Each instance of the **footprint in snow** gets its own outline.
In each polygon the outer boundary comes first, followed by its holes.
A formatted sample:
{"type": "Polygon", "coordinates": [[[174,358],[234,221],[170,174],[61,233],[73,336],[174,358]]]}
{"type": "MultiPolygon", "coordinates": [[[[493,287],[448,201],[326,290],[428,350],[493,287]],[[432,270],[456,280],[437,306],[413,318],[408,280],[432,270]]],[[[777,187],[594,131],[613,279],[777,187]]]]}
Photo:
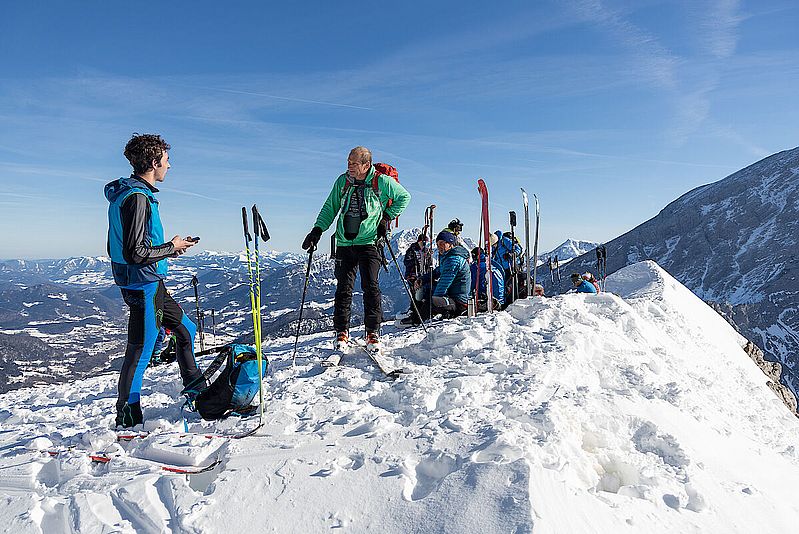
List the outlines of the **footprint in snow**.
{"type": "Polygon", "coordinates": [[[344,434],[345,437],[354,437],[363,435],[374,431],[379,428],[379,421],[375,420],[360,425],[351,430],[344,434]]]}
{"type": "Polygon", "coordinates": [[[431,451],[424,455],[412,471],[404,473],[407,479],[403,493],[405,499],[411,501],[417,501],[425,498],[437,489],[446,477],[459,469],[464,461],[460,458],[440,451],[431,451]]]}

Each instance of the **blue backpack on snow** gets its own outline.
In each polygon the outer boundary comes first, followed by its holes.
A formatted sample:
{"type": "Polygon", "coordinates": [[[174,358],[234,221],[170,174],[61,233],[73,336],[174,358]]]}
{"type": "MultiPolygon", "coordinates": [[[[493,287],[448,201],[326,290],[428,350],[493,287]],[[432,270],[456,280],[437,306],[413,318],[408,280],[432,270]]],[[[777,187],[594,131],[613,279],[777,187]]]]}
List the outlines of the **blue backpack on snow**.
{"type": "MultiPolygon", "coordinates": [[[[251,403],[259,391],[259,376],[256,349],[250,345],[238,344],[230,344],[221,348],[219,354],[200,376],[184,388],[181,393],[187,398],[186,405],[191,409],[198,412],[204,420],[213,420],[224,418],[234,413],[248,413],[252,408],[251,403]],[[226,364],[215,380],[209,384],[210,379],[222,366],[226,364]]],[[[263,356],[261,378],[265,377],[268,369],[268,360],[263,356]]]]}

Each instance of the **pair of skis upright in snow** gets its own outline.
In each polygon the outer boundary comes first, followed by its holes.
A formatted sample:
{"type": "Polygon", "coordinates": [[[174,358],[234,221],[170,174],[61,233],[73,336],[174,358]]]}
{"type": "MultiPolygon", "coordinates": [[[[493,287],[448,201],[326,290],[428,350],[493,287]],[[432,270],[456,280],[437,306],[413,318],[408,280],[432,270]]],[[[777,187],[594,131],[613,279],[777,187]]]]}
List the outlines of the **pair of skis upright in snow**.
{"type": "Polygon", "coordinates": [[[605,289],[605,281],[607,274],[606,270],[607,256],[607,252],[605,244],[601,244],[596,247],[597,265],[597,277],[599,281],[602,291],[606,290],[605,289]]]}
{"type": "Polygon", "coordinates": [[[529,209],[529,202],[527,192],[522,188],[520,188],[522,194],[525,213],[525,255],[527,259],[527,275],[526,280],[528,291],[528,297],[535,296],[535,286],[537,282],[536,274],[537,268],[540,218],[540,212],[539,201],[534,193],[536,224],[535,228],[534,249],[533,255],[531,258],[529,248],[530,243],[529,234],[530,230],[529,209]],[[532,262],[532,280],[531,277],[531,260],[532,262]]]}
{"type": "MultiPolygon", "coordinates": [[[[493,312],[493,291],[491,257],[491,236],[488,189],[483,179],[478,179],[478,191],[481,197],[482,206],[481,213],[480,233],[483,241],[483,246],[487,257],[486,266],[487,285],[487,312],[493,312]]],[[[528,291],[528,297],[533,296],[536,282],[536,272],[538,247],[540,214],[539,203],[536,195],[534,195],[536,215],[536,222],[533,258],[530,257],[530,225],[528,196],[525,189],[521,188],[525,214],[525,254],[527,259],[526,276],[528,291]],[[531,260],[532,262],[532,278],[531,275],[531,260]]],[[[474,294],[478,294],[481,262],[479,257],[478,259],[476,289],[474,294]]],[[[511,245],[515,248],[515,242],[511,245]]]]}

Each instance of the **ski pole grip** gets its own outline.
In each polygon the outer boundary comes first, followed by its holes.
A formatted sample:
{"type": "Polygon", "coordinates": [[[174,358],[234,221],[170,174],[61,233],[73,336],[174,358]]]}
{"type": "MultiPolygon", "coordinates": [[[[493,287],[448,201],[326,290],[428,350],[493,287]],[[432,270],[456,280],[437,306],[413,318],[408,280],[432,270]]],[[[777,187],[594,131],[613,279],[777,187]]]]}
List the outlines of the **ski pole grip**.
{"type": "Polygon", "coordinates": [[[517,224],[517,219],[516,212],[514,211],[509,211],[510,225],[512,226],[516,226],[517,224]]]}
{"type": "Polygon", "coordinates": [[[242,213],[243,225],[245,237],[248,242],[252,240],[251,236],[249,232],[247,212],[246,207],[242,207],[242,213]]]}
{"type": "Polygon", "coordinates": [[[257,209],[256,205],[252,205],[253,219],[253,223],[255,227],[255,232],[259,234],[263,242],[269,241],[270,237],[268,230],[262,217],[257,209]]]}

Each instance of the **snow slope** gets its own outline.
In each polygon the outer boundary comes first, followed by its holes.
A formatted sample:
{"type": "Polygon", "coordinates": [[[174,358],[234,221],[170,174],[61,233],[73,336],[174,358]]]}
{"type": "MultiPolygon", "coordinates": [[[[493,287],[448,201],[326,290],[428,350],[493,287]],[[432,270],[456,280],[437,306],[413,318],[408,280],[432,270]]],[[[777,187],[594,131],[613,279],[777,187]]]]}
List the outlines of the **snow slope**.
{"type": "MultiPolygon", "coordinates": [[[[658,215],[607,243],[607,270],[611,273],[624,266],[647,259],[655,260],[677,279],[705,301],[714,303],[734,323],[741,333],[760,347],[769,362],[779,362],[782,367],[780,382],[792,391],[791,396],[799,397],[799,262],[797,254],[799,239],[799,146],[769,156],[716,182],[696,188],[665,206],[658,215]]],[[[571,272],[596,271],[596,254],[589,253],[573,260],[567,270],[571,272]]],[[[538,273],[548,293],[564,291],[570,287],[567,271],[559,283],[550,283],[546,272],[538,273]]],[[[795,409],[795,399],[789,399],[788,403],[795,409]]]]}
{"type": "Polygon", "coordinates": [[[9,532],[317,532],[337,527],[350,532],[522,532],[562,533],[789,532],[795,528],[799,505],[792,493],[799,484],[799,423],[765,385],[765,377],[740,348],[743,340],[725,321],[652,261],[625,267],[607,280],[612,294],[563,296],[517,302],[506,312],[456,320],[432,328],[426,337],[418,330],[396,332],[389,326],[384,341],[396,363],[411,372],[394,382],[383,378],[361,351],[351,353],[340,368],[323,370],[318,363],[331,339],[325,333],[304,337],[297,367],[290,367],[292,339],[280,339],[270,350],[266,426],[255,436],[235,441],[198,434],[247,428],[254,421],[230,419],[213,425],[190,418],[193,436],[182,435],[175,367],[150,369],[145,380],[145,415],[151,436],[119,444],[110,430],[116,377],[112,374],[53,388],[23,389],[0,396],[0,525],[9,532]],[[213,472],[187,477],[166,473],[153,460],[179,465],[202,465],[217,457],[223,461],[213,472]],[[104,466],[90,463],[88,451],[103,451],[120,456],[104,466]]]}

